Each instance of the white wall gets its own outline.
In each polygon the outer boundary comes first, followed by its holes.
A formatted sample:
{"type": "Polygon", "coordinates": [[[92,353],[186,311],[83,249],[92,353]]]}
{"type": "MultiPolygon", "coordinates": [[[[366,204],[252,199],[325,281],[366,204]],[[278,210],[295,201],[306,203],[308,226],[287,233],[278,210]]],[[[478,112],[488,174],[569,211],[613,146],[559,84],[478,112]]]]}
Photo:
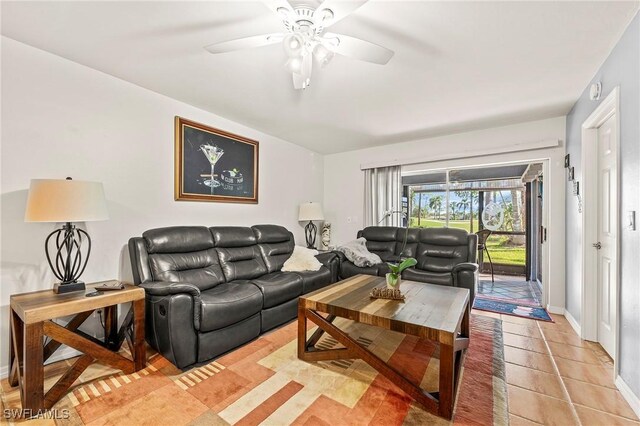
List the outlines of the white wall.
{"type": "Polygon", "coordinates": [[[324,163],[324,200],[325,218],[332,223],[332,244],[338,244],[355,238],[357,231],[363,227],[364,199],[364,174],[361,169],[361,165],[389,162],[414,163],[430,157],[440,159],[435,163],[407,165],[403,170],[419,170],[467,165],[479,165],[518,161],[549,159],[549,170],[545,180],[545,189],[548,193],[551,208],[547,224],[548,231],[550,270],[548,304],[553,308],[564,309],[565,289],[564,279],[565,267],[565,188],[567,184],[564,166],[564,146],[551,148],[512,152],[516,146],[548,140],[565,140],[565,116],[550,119],[433,138],[335,154],[325,156],[324,163]],[[481,155],[483,150],[492,154],[481,155]],[[446,156],[453,160],[440,160],[446,156]]]}
{"type": "Polygon", "coordinates": [[[298,203],[309,200],[320,201],[323,193],[323,158],[319,154],[59,57],[2,36],[1,215],[0,283],[0,373],[6,367],[9,294],[50,288],[54,280],[46,262],[43,247],[45,237],[55,228],[55,224],[23,223],[28,186],[31,178],[62,178],[69,176],[79,180],[103,181],[110,214],[109,221],[87,223],[86,227],[93,240],[93,249],[87,270],[82,278],[89,281],[129,276],[128,261],[123,252],[128,239],[150,228],[174,225],[250,225],[262,223],[274,223],[286,226],[303,242],[303,230],[297,221],[298,203]],[[176,202],[173,197],[174,119],[177,115],[260,141],[259,205],[250,205],[197,202],[176,202]]]}

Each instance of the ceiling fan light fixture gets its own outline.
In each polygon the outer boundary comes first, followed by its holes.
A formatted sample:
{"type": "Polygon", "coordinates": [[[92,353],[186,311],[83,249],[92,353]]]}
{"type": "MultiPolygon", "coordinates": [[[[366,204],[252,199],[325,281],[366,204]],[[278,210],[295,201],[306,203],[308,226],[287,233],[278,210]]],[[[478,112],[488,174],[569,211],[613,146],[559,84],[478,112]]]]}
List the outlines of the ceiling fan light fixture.
{"type": "Polygon", "coordinates": [[[300,34],[294,33],[286,35],[283,41],[283,46],[286,53],[290,58],[300,56],[304,47],[304,39],[300,34]]]}
{"type": "Polygon", "coordinates": [[[295,58],[291,58],[286,62],[285,66],[289,72],[300,74],[301,72],[302,74],[303,62],[301,57],[293,57],[295,58]]]}
{"type": "Polygon", "coordinates": [[[314,49],[314,56],[319,63],[323,66],[325,66],[334,58],[334,53],[323,45],[324,44],[318,43],[314,49]]]}

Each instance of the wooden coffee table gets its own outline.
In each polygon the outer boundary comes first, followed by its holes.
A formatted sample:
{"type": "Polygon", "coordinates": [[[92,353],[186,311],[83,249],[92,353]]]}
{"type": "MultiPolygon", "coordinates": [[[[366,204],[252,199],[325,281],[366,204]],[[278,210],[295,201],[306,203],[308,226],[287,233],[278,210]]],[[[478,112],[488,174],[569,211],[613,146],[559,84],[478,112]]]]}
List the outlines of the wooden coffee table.
{"type": "Polygon", "coordinates": [[[400,287],[406,298],[405,302],[370,298],[369,294],[374,287],[386,286],[384,277],[358,275],[300,297],[298,312],[298,358],[307,361],[320,361],[342,359],[362,359],[430,411],[449,420],[452,416],[459,374],[465,350],[469,343],[469,290],[453,287],[441,286],[403,280],[400,287]],[[440,344],[439,392],[427,393],[380,358],[362,346],[332,323],[337,316],[361,323],[420,337],[440,344]],[[344,348],[322,350],[314,347],[325,332],[337,340],[344,348]],[[319,327],[311,337],[307,339],[307,319],[319,327]]]}

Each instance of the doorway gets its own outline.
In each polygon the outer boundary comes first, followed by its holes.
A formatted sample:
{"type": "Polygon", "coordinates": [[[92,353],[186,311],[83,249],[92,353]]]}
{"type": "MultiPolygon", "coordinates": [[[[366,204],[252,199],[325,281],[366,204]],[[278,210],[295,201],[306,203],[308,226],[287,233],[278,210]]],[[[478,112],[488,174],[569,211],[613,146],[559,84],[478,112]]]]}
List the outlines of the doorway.
{"type": "Polygon", "coordinates": [[[542,245],[546,239],[546,229],[543,225],[543,162],[515,163],[487,166],[462,167],[415,172],[403,177],[404,194],[403,205],[410,227],[451,227],[464,229],[468,232],[478,234],[479,239],[478,262],[480,269],[478,294],[491,298],[527,306],[544,307],[542,245]]]}
{"type": "Polygon", "coordinates": [[[618,341],[618,318],[619,236],[620,232],[619,215],[619,175],[618,171],[619,155],[619,89],[615,88],[582,125],[583,214],[583,234],[582,257],[583,261],[582,282],[582,319],[581,330],[582,338],[600,343],[603,348],[614,360],[614,366],[617,366],[616,358],[618,341]],[[584,173],[587,169],[593,173],[584,173]]]}

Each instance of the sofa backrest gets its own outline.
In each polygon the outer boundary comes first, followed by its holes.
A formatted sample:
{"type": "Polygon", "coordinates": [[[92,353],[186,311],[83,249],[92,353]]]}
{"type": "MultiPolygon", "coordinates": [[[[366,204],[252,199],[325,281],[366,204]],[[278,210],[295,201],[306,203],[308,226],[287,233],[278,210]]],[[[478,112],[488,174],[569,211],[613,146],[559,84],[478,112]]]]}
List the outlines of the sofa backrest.
{"type": "MultiPolygon", "coordinates": [[[[224,282],[225,278],[218,258],[218,254],[214,247],[214,242],[211,234],[206,227],[187,226],[151,229],[143,233],[142,238],[137,243],[137,252],[144,248],[142,255],[138,254],[136,264],[141,282],[155,281],[178,282],[186,282],[195,285],[203,291],[224,282]],[[140,242],[145,246],[140,248],[140,242]]],[[[136,241],[132,241],[135,246],[136,241]]]]}
{"type": "Polygon", "coordinates": [[[417,247],[418,247],[420,230],[419,228],[397,228],[396,244],[395,253],[398,257],[416,257],[417,247]]]}
{"type": "Polygon", "coordinates": [[[392,261],[396,259],[397,227],[381,226],[371,226],[359,231],[357,235],[358,238],[363,237],[366,239],[366,246],[369,251],[378,255],[384,261],[392,261]]]}
{"type": "Polygon", "coordinates": [[[284,263],[292,254],[295,244],[294,237],[292,233],[284,227],[276,225],[256,225],[252,227],[261,255],[269,273],[281,270],[284,263]]]}
{"type": "Polygon", "coordinates": [[[209,229],[212,236],[214,245],[217,251],[222,270],[227,281],[252,279],[267,274],[267,268],[259,249],[256,237],[252,228],[246,227],[213,227],[209,229]]]}
{"type": "Polygon", "coordinates": [[[475,262],[475,258],[477,249],[477,236],[461,229],[451,228],[424,228],[419,231],[417,250],[416,249],[417,268],[433,272],[451,272],[454,266],[460,263],[469,262],[475,262]]]}

